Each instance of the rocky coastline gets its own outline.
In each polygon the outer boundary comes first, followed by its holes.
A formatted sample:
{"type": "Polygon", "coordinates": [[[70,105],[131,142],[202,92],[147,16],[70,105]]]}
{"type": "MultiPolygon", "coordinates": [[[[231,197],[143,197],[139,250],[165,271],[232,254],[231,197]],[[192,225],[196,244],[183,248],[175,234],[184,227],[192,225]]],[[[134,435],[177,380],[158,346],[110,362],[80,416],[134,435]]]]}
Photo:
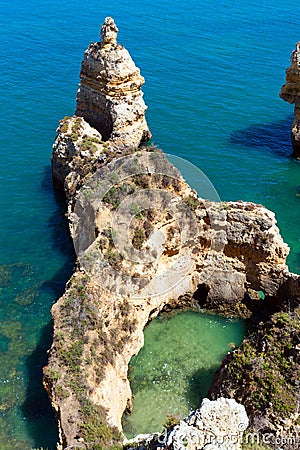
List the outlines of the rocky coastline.
{"type": "MultiPolygon", "coordinates": [[[[249,202],[215,202],[198,197],[160,149],[146,143],[152,137],[145,119],[146,107],[140,90],[144,81],[127,50],[117,42],[117,28],[112,18],[106,18],[101,30],[101,41],[90,45],[84,54],[75,115],[61,120],[53,148],[52,162],[54,186],[65,193],[70,230],[78,258],[76,270],[67,285],[65,293],[52,308],[54,331],[48,364],[44,371],[44,384],[56,414],[60,435],[59,448],[87,448],[102,449],[141,448],[196,449],[195,443],[188,441],[188,448],[177,437],[194,432],[199,436],[209,429],[217,437],[235,423],[231,418],[243,416],[243,423],[259,433],[271,432],[274,436],[284,427],[294,434],[300,433],[297,390],[299,375],[299,321],[300,277],[289,272],[286,261],[289,249],[280,235],[274,214],[262,206],[249,202]],[[202,308],[215,313],[253,318],[256,328],[239,348],[225,356],[211,387],[208,400],[185,420],[170,426],[162,444],[158,436],[139,437],[135,443],[124,443],[121,422],[122,414],[132,409],[132,396],[127,375],[129,360],[143,347],[143,329],[158,313],[177,308],[202,308]],[[209,425],[212,415],[222,424],[209,425]],[[134,198],[134,207],[127,204],[127,198],[134,198]],[[281,363],[274,369],[280,355],[281,363]],[[271,383],[275,389],[269,394],[271,383]],[[287,344],[276,345],[278,340],[287,344]],[[129,242],[122,242],[125,235],[129,242]],[[223,416],[228,407],[228,416],[223,416]]],[[[227,446],[203,443],[204,448],[241,449],[242,432],[238,429],[239,417],[233,430],[239,436],[238,442],[227,446]]]]}

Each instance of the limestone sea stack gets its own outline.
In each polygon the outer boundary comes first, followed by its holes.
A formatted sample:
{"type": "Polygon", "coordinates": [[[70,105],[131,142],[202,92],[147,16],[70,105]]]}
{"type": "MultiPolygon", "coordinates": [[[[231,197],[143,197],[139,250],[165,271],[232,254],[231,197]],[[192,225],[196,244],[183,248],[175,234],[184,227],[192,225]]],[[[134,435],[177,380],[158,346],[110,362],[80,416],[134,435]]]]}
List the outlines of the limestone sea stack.
{"type": "Polygon", "coordinates": [[[294,119],[292,125],[291,133],[293,150],[293,156],[300,158],[300,41],[296,45],[296,49],[292,51],[291,59],[291,63],[290,67],[286,71],[286,83],[282,87],[280,93],[280,97],[284,100],[292,104],[294,103],[294,119]]]}
{"type": "Polygon", "coordinates": [[[52,156],[52,172],[54,185],[56,189],[64,191],[69,200],[84,181],[84,176],[92,173],[105,161],[106,163],[115,156],[116,149],[124,154],[134,148],[151,139],[151,133],[148,127],[145,116],[146,107],[141,89],[144,80],[129,53],[122,45],[118,44],[116,39],[118,30],[113,19],[108,16],[101,28],[101,42],[92,42],[85,52],[80,74],[81,81],[77,94],[76,112],[74,116],[62,119],[57,130],[57,135],[52,156]]]}
{"type": "Polygon", "coordinates": [[[151,135],[145,119],[146,106],[143,99],[143,94],[141,90],[144,80],[127,50],[117,42],[118,29],[113,19],[108,16],[101,28],[101,42],[91,43],[85,52],[80,74],[81,80],[77,95],[76,115],[82,117],[93,127],[99,131],[105,141],[109,140],[118,146],[137,146],[141,143],[149,140],[151,135]]]}

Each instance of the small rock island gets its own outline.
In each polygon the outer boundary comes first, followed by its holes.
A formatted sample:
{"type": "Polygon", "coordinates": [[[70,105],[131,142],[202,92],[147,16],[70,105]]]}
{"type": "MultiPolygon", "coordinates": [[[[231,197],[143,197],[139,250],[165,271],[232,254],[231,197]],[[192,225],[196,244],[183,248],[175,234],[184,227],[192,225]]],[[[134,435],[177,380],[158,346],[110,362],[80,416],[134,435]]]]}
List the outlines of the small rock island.
{"type": "Polygon", "coordinates": [[[180,449],[221,448],[240,449],[243,432],[246,428],[261,434],[269,432],[274,437],[283,430],[292,436],[299,432],[299,368],[300,330],[299,321],[300,277],[289,272],[286,261],[289,250],[279,232],[274,213],[262,206],[249,202],[216,202],[199,198],[159,148],[146,143],[152,137],[145,119],[146,108],[141,89],[144,80],[125,48],[117,43],[117,28],[112,18],[106,18],[101,30],[101,41],[90,44],[83,57],[75,116],[62,118],[58,127],[52,155],[53,180],[56,188],[64,192],[67,202],[69,226],[78,258],[75,272],[67,284],[65,293],[52,308],[54,331],[48,364],[44,369],[44,383],[57,417],[60,439],[57,448],[119,449],[123,448],[180,449]],[[125,411],[129,413],[132,407],[132,395],[127,375],[129,360],[143,347],[143,331],[148,322],[162,312],[180,308],[200,308],[216,313],[253,319],[256,326],[240,347],[227,354],[215,376],[207,398],[189,417],[170,427],[163,433],[139,437],[128,443],[122,433],[121,418],[125,411]],[[230,434],[239,438],[225,447],[218,443],[230,434]],[[206,435],[215,436],[209,448],[206,435]]]}
{"type": "Polygon", "coordinates": [[[280,93],[280,97],[284,100],[294,105],[294,119],[292,125],[291,133],[293,150],[293,154],[296,158],[300,158],[300,41],[296,45],[296,49],[292,51],[291,59],[291,63],[290,67],[286,71],[286,83],[282,87],[280,93]]]}

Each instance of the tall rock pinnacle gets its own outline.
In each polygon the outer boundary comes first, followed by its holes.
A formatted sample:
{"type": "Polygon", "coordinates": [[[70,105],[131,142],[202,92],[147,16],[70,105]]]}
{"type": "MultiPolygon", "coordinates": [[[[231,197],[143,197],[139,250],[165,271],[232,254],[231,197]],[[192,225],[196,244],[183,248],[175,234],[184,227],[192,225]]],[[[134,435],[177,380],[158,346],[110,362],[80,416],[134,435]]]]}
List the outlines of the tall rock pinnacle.
{"type": "Polygon", "coordinates": [[[112,17],[107,17],[101,28],[101,42],[91,43],[85,52],[80,74],[81,80],[77,95],[76,115],[82,117],[93,127],[97,129],[105,140],[109,140],[111,144],[122,147],[137,146],[141,143],[149,140],[151,136],[145,117],[146,106],[143,99],[143,94],[141,90],[144,80],[129,53],[123,46],[117,43],[117,37],[118,29],[112,17]]]}
{"type": "Polygon", "coordinates": [[[294,119],[291,130],[293,150],[293,156],[300,158],[300,41],[296,45],[296,49],[292,51],[291,59],[291,63],[290,67],[286,71],[286,83],[282,87],[280,93],[280,97],[291,104],[294,103],[294,119]]]}

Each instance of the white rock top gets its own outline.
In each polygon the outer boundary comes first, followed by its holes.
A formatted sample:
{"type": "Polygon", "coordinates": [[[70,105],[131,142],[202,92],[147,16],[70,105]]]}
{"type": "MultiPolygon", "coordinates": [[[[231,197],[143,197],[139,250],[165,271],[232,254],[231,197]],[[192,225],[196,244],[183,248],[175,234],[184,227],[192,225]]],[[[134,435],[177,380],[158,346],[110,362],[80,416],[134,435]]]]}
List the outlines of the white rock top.
{"type": "Polygon", "coordinates": [[[210,450],[238,450],[241,448],[242,436],[248,426],[249,422],[244,406],[236,402],[234,399],[220,398],[214,401],[205,398],[202,402],[201,407],[197,410],[193,411],[188,418],[180,422],[169,435],[167,445],[173,444],[174,450],[195,450],[203,447],[210,450]]]}
{"type": "Polygon", "coordinates": [[[117,34],[119,30],[118,29],[112,17],[106,17],[102,26],[101,27],[100,32],[100,36],[102,40],[103,44],[107,44],[116,43],[117,39],[117,34]]]}

